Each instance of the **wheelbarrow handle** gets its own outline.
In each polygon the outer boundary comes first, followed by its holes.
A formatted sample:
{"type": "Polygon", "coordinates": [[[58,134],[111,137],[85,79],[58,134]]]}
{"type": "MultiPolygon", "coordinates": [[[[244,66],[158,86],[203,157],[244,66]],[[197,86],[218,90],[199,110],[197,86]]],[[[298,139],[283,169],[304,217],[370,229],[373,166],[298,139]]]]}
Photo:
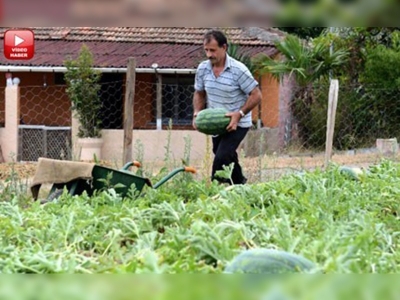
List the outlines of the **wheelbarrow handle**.
{"type": "Polygon", "coordinates": [[[187,172],[196,173],[196,172],[195,168],[191,167],[181,167],[172,171],[160,180],[160,181],[153,185],[154,190],[155,189],[159,187],[167,181],[178,173],[181,172],[187,172]]]}
{"type": "Polygon", "coordinates": [[[122,170],[129,170],[130,167],[133,166],[140,168],[141,167],[141,163],[137,161],[132,161],[127,163],[122,167],[121,171],[122,170]]]}

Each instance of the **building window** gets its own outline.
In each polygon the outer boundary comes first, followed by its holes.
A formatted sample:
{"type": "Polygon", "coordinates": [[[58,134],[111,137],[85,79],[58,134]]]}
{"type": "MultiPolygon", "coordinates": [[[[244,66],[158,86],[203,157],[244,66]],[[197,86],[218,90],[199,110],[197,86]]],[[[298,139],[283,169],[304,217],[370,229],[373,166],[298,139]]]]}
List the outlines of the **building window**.
{"type": "Polygon", "coordinates": [[[64,73],[54,73],[54,84],[57,85],[66,85],[66,82],[64,78],[64,73]]]}
{"type": "Polygon", "coordinates": [[[193,106],[192,105],[194,90],[194,75],[162,75],[162,120],[163,124],[168,124],[171,118],[173,125],[190,125],[192,121],[193,106]]]}

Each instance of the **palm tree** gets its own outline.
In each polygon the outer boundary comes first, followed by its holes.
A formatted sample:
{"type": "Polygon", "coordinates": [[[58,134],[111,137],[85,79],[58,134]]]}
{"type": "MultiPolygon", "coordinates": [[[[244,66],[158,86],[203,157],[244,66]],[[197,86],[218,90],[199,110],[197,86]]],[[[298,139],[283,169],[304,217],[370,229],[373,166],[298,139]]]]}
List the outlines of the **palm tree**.
{"type": "Polygon", "coordinates": [[[321,139],[321,134],[316,132],[321,130],[321,117],[326,118],[326,112],[322,117],[321,113],[327,105],[327,103],[318,103],[318,97],[316,97],[313,88],[314,83],[324,83],[332,73],[347,62],[348,52],[340,49],[336,50],[332,49],[328,39],[319,38],[309,42],[304,41],[293,35],[288,35],[285,39],[276,43],[276,48],[280,51],[281,60],[275,60],[275,59],[263,54],[256,59],[254,63],[256,68],[260,74],[268,73],[282,82],[284,76],[294,76],[297,84],[294,91],[294,99],[292,102],[292,112],[298,124],[299,130],[299,136],[303,145],[307,147],[321,147],[324,139],[321,139]],[[319,122],[316,122],[313,112],[318,112],[319,122]]]}
{"type": "Polygon", "coordinates": [[[327,78],[330,72],[344,65],[348,56],[348,52],[341,49],[334,51],[330,48],[330,42],[324,39],[316,39],[313,44],[308,43],[292,35],[288,35],[284,40],[276,43],[277,49],[284,58],[280,61],[263,54],[256,59],[256,68],[262,73],[269,73],[279,79],[288,74],[296,76],[296,81],[300,87],[304,87],[319,80],[327,78]]]}
{"type": "Polygon", "coordinates": [[[241,62],[249,69],[252,74],[254,74],[256,70],[256,66],[254,64],[251,56],[247,54],[242,52],[239,45],[235,44],[230,44],[227,51],[227,54],[231,57],[241,62]]]}

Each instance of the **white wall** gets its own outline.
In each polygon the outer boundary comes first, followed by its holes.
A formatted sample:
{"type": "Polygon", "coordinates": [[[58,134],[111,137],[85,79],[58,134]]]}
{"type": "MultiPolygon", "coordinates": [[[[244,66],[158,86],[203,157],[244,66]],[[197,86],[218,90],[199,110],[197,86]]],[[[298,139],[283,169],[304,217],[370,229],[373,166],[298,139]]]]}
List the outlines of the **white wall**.
{"type": "Polygon", "coordinates": [[[5,122],[5,127],[1,128],[0,135],[0,141],[3,157],[6,162],[16,161],[18,152],[18,129],[20,112],[19,111],[19,105],[20,101],[19,92],[19,86],[11,86],[5,88],[5,109],[6,113],[5,122]]]}
{"type": "MultiPolygon", "coordinates": [[[[170,131],[164,130],[160,131],[156,130],[134,130],[133,135],[132,152],[134,161],[137,151],[135,146],[138,141],[143,145],[143,161],[162,161],[166,155],[168,140],[170,140],[170,158],[179,160],[185,157],[185,137],[189,137],[191,145],[190,156],[191,160],[202,160],[206,152],[206,135],[200,133],[195,131],[185,130],[176,130],[170,131]]],[[[104,142],[102,149],[102,160],[119,161],[122,159],[123,149],[123,130],[103,130],[102,135],[104,142]]]]}

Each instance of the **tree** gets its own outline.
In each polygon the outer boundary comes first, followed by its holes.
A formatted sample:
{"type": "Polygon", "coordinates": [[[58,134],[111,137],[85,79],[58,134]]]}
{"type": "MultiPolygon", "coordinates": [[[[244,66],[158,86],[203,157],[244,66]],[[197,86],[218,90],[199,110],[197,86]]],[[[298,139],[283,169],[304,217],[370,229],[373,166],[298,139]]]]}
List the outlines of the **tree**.
{"type": "Polygon", "coordinates": [[[322,32],[327,28],[329,27],[278,27],[279,29],[288,33],[293,34],[299,37],[299,38],[306,39],[315,38],[321,35],[322,32]]]}
{"type": "Polygon", "coordinates": [[[320,37],[321,38],[332,44],[334,49],[342,49],[348,52],[349,54],[347,63],[343,66],[340,72],[338,72],[338,77],[340,77],[341,82],[344,82],[355,85],[359,84],[359,77],[365,68],[368,53],[370,49],[374,49],[379,46],[390,47],[393,42],[393,37],[400,28],[398,27],[335,27],[333,35],[328,32],[320,37]]]}
{"type": "Polygon", "coordinates": [[[313,44],[304,41],[293,35],[288,35],[284,40],[276,43],[276,46],[283,58],[282,60],[276,60],[263,54],[257,58],[256,64],[261,73],[269,73],[281,80],[284,74],[295,75],[296,80],[300,87],[305,87],[314,82],[326,78],[331,72],[340,68],[347,60],[348,53],[340,48],[331,52],[330,45],[327,41],[316,39],[313,44]]]}
{"type": "Polygon", "coordinates": [[[360,92],[359,97],[356,101],[359,109],[363,110],[362,117],[358,118],[360,123],[360,127],[368,121],[369,126],[367,130],[363,129],[363,136],[370,137],[371,140],[375,140],[377,135],[381,137],[388,138],[393,137],[400,138],[400,103],[398,95],[400,90],[400,31],[393,31],[389,37],[391,44],[382,43],[375,47],[368,47],[366,50],[364,69],[360,70],[359,79],[360,92]]]}
{"type": "Polygon", "coordinates": [[[284,40],[276,43],[276,46],[280,53],[282,59],[277,60],[264,55],[259,56],[256,61],[256,66],[261,74],[268,73],[281,81],[284,75],[292,76],[296,79],[297,85],[294,91],[294,99],[291,106],[292,112],[297,122],[299,130],[299,136],[303,145],[307,147],[322,147],[324,144],[324,131],[321,135],[321,129],[325,127],[326,122],[322,122],[326,117],[327,101],[315,93],[312,86],[316,83],[326,83],[329,75],[333,73],[346,63],[348,54],[346,51],[340,49],[332,51],[330,47],[330,43],[323,39],[315,39],[312,43],[304,41],[293,35],[288,35],[284,40]]]}
{"type": "Polygon", "coordinates": [[[101,77],[101,73],[93,69],[93,58],[92,54],[87,46],[83,44],[79,53],[78,57],[74,60],[70,58],[64,62],[67,70],[64,76],[67,86],[66,91],[72,103],[72,110],[76,111],[80,124],[78,136],[82,138],[92,138],[101,137],[101,129],[100,127],[101,121],[99,116],[102,104],[99,92],[101,87],[99,81],[101,77]]]}

